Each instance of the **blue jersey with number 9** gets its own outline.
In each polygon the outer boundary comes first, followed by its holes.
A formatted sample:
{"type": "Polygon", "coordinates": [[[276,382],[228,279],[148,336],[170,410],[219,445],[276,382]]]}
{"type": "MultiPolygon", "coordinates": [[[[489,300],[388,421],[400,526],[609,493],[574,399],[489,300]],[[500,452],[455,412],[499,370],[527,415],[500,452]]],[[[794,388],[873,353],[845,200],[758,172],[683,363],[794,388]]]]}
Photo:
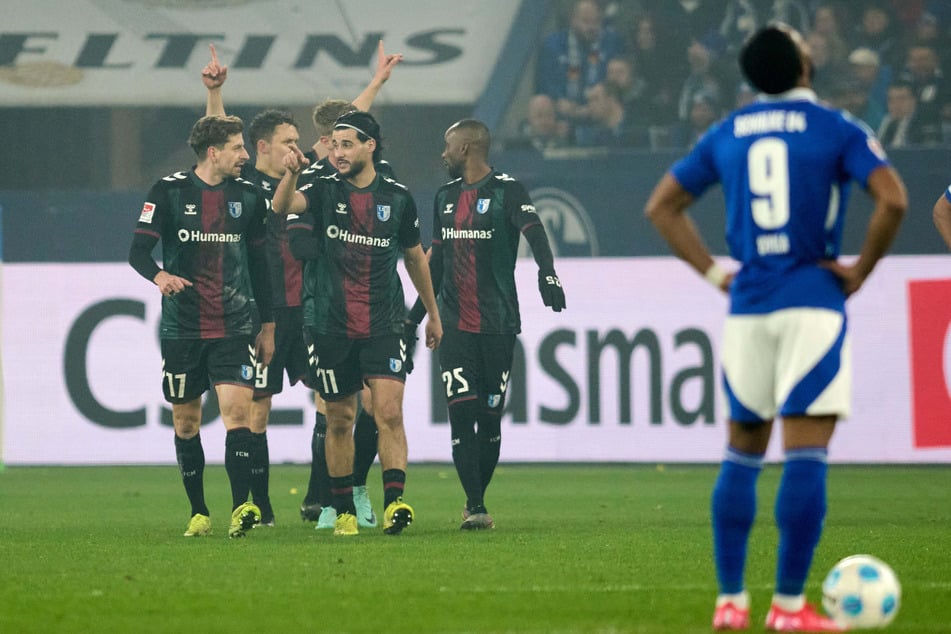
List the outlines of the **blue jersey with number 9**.
{"type": "Polygon", "coordinates": [[[888,163],[883,150],[869,129],[846,114],[817,103],[813,91],[801,88],[773,97],[765,97],[738,110],[709,130],[688,155],[673,165],[672,174],[687,191],[697,198],[712,184],[721,183],[726,203],[726,237],[731,256],[743,265],[730,288],[732,314],[760,314],[791,307],[814,307],[844,310],[845,297],[837,278],[819,265],[820,261],[839,257],[850,182],[855,181],[865,188],[871,171],[888,163]]]}

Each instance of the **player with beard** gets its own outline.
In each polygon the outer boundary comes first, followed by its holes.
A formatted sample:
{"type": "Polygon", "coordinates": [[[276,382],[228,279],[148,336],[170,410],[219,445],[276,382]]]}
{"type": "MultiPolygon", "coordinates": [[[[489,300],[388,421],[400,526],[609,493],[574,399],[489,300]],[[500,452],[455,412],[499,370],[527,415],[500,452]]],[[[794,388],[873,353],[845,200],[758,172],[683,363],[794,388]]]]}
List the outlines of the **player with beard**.
{"type": "MultiPolygon", "coordinates": [[[[306,351],[302,339],[301,264],[290,252],[287,241],[286,216],[268,213],[267,230],[268,259],[276,325],[274,358],[269,366],[258,365],[254,400],[251,411],[252,449],[252,495],[262,512],[261,526],[274,526],[274,516],[269,497],[269,458],[266,431],[274,395],[282,392],[285,371],[291,386],[302,380],[309,388],[306,351]]],[[[255,164],[245,163],[242,167],[242,177],[260,187],[270,199],[285,170],[283,157],[299,144],[299,127],[291,114],[283,110],[267,109],[255,116],[249,127],[249,140],[255,152],[255,164]]],[[[316,419],[311,445],[312,457],[308,491],[301,509],[302,520],[317,521],[317,528],[334,528],[335,512],[330,502],[330,492],[324,450],[326,423],[323,401],[315,391],[316,419]]],[[[377,452],[376,426],[372,416],[360,415],[355,432],[355,501],[360,526],[374,527],[377,522],[366,489],[366,478],[377,452]]],[[[356,108],[368,109],[402,55],[396,54],[387,55],[380,40],[376,72],[367,87],[352,103],[339,100],[327,100],[315,108],[315,125],[318,111],[324,116],[356,108]]],[[[219,62],[215,47],[210,44],[211,59],[202,71],[202,80],[207,89],[206,115],[225,115],[222,87],[227,79],[228,67],[219,62]]],[[[318,128],[319,137],[313,148],[322,160],[309,168],[305,178],[313,179],[334,169],[329,160],[329,129],[324,136],[318,128]]]]}
{"type": "Polygon", "coordinates": [[[273,197],[273,211],[288,214],[289,244],[294,255],[304,261],[303,292],[305,340],[312,351],[310,358],[312,377],[326,402],[328,429],[326,451],[336,518],[334,535],[357,535],[358,528],[352,494],[353,470],[353,429],[359,391],[368,384],[379,435],[378,447],[383,474],[384,500],[384,532],[397,535],[413,522],[413,510],[403,499],[408,455],[402,408],[407,350],[402,339],[405,305],[397,264],[400,255],[430,317],[426,327],[427,346],[434,350],[443,336],[426,258],[420,243],[418,214],[411,194],[403,185],[377,174],[374,164],[383,152],[379,127],[370,113],[352,111],[337,120],[332,137],[337,172],[296,189],[299,173],[308,162],[298,149],[285,158],[286,171],[273,197]]]}
{"type": "Polygon", "coordinates": [[[215,388],[226,433],[225,467],[231,484],[232,514],[229,537],[239,537],[261,520],[261,510],[247,500],[250,491],[252,438],[250,416],[256,360],[267,366],[274,351],[274,332],[265,248],[266,197],[260,189],[238,177],[248,157],[243,138],[243,123],[239,118],[214,116],[201,118],[190,131],[189,144],[199,158],[196,167],[164,177],[151,188],[137,224],[129,255],[130,265],[145,278],[155,283],[163,295],[160,333],[163,362],[163,392],[172,405],[176,456],[193,515],[184,536],[201,536],[211,534],[210,514],[204,498],[203,475],[205,458],[199,432],[202,395],[211,385],[215,388]],[[164,270],[158,266],[150,253],[161,240],[164,270]],[[254,340],[254,301],[261,321],[260,332],[254,340]]]}
{"type": "MultiPolygon", "coordinates": [[[[543,303],[557,313],[566,307],[564,291],[556,273],[548,237],[525,187],[516,179],[489,166],[490,132],[483,122],[466,118],[449,127],[445,135],[445,147],[442,156],[452,181],[442,186],[435,196],[432,250],[430,266],[446,334],[438,354],[448,401],[453,462],[467,498],[460,529],[492,529],[495,523],[486,508],[484,497],[499,460],[501,441],[501,419],[517,335],[520,331],[520,315],[514,273],[520,237],[524,234],[538,266],[538,284],[543,303]]],[[[424,314],[424,305],[418,301],[410,312],[409,327],[413,330],[424,314]]]]}

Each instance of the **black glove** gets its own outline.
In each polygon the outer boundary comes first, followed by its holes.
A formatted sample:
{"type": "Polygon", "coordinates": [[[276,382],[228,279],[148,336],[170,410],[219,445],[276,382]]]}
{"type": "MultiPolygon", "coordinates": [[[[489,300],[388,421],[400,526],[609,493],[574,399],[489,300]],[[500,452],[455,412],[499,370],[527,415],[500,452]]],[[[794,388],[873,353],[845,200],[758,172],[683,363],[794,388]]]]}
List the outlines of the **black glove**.
{"type": "Polygon", "coordinates": [[[566,308],[566,301],[564,291],[559,279],[554,271],[541,271],[540,269],[538,276],[539,291],[543,300],[544,305],[551,307],[554,312],[559,312],[566,308]]]}
{"type": "Polygon", "coordinates": [[[406,358],[404,365],[406,369],[406,373],[409,374],[414,370],[414,363],[413,359],[418,338],[416,334],[417,324],[409,320],[404,321],[404,331],[402,337],[406,351],[406,358]]]}

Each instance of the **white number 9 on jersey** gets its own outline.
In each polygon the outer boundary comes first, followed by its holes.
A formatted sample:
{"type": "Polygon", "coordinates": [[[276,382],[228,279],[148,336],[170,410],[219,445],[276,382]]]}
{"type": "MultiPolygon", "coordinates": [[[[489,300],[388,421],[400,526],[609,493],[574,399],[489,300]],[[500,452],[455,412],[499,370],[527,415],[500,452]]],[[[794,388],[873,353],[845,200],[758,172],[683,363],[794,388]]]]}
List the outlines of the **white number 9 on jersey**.
{"type": "Polygon", "coordinates": [[[788,148],[784,140],[768,137],[756,141],[750,147],[748,153],[748,180],[749,190],[754,197],[751,203],[753,220],[761,229],[772,230],[785,226],[788,222],[790,214],[789,191],[788,148]]]}

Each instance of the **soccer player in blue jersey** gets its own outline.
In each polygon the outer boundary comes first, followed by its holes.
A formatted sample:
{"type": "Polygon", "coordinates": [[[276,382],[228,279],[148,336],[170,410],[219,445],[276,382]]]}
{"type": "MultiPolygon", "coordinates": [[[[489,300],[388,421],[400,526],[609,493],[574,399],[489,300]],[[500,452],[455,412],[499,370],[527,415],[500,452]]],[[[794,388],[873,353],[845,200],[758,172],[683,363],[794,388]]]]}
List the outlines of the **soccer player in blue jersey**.
{"type": "Polygon", "coordinates": [[[827,449],[838,419],[848,415],[850,406],[850,366],[845,301],[860,288],[895,237],[907,205],[905,187],[871,132],[850,117],[819,104],[810,86],[811,62],[801,34],[783,25],[770,25],[753,34],[740,53],[740,67],[748,82],[763,94],[712,127],[687,156],[676,163],[657,185],[647,203],[646,214],[676,254],[719,289],[729,293],[730,305],[722,340],[723,381],[730,408],[728,443],[712,496],[712,522],[719,593],[712,623],[717,630],[743,630],[749,626],[750,598],[743,581],[748,539],[756,513],[756,486],[775,417],[783,418],[782,437],[785,460],[775,506],[775,518],[779,531],[776,584],[765,626],[770,631],[838,632],[841,628],[805,602],[804,588],[826,514],[827,449]],[[740,270],[730,274],[715,263],[686,210],[693,201],[714,184],[721,183],[726,203],[726,240],[740,270]],[[874,204],[861,253],[853,262],[838,262],[850,181],[865,187],[874,204]]]}

